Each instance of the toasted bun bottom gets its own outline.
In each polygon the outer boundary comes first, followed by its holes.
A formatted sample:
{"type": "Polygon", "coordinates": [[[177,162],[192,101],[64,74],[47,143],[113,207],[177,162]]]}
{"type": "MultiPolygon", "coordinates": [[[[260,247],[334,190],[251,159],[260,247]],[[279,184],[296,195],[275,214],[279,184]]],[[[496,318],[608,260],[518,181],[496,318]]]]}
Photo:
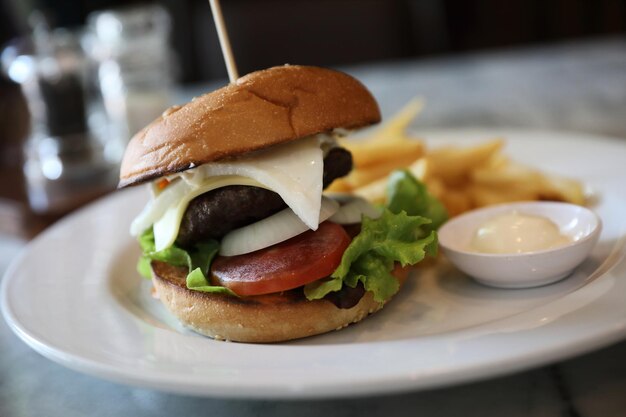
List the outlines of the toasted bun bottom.
{"type": "MultiPolygon", "coordinates": [[[[381,309],[384,304],[374,301],[372,292],[366,292],[357,305],[348,309],[340,309],[327,300],[307,301],[300,290],[292,290],[277,294],[243,297],[239,297],[194,291],[186,288],[187,269],[173,266],[162,262],[153,261],[152,266],[154,286],[160,299],[170,312],[177,317],[182,324],[198,333],[220,340],[267,343],[285,341],[324,333],[334,330],[339,330],[349,325],[360,321],[370,314],[381,309]]],[[[393,273],[402,284],[409,269],[397,267],[393,273]]]]}

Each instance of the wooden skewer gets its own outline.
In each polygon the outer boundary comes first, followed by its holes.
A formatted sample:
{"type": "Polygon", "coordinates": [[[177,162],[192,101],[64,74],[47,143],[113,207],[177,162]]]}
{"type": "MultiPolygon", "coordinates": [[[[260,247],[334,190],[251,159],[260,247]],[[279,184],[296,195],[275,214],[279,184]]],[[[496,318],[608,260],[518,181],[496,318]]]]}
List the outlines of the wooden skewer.
{"type": "Polygon", "coordinates": [[[219,0],[209,0],[210,5],[217,30],[219,40],[223,55],[225,61],[230,82],[234,84],[239,77],[234,58],[230,42],[224,21],[219,0]]]}

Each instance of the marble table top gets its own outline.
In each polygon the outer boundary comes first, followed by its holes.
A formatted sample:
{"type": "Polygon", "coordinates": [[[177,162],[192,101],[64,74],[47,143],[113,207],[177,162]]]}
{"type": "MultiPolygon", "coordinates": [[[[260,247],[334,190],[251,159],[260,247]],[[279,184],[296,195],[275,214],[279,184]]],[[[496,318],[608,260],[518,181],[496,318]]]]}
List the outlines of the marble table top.
{"type": "MultiPolygon", "coordinates": [[[[626,342],[544,367],[493,379],[427,391],[361,398],[295,401],[236,400],[188,397],[116,384],[71,371],[38,355],[12,334],[5,322],[0,319],[0,417],[140,416],[199,415],[232,416],[360,416],[367,415],[474,416],[589,417],[626,416],[626,342]]],[[[417,128],[456,127],[521,127],[581,131],[626,138],[626,39],[601,39],[546,47],[469,55],[458,57],[366,65],[347,68],[370,88],[379,101],[384,115],[391,114],[416,95],[424,97],[429,105],[416,123],[417,128]]],[[[4,273],[9,261],[26,243],[6,236],[0,236],[0,273],[4,273]]],[[[180,89],[178,101],[183,101],[198,93],[199,87],[180,89]]]]}

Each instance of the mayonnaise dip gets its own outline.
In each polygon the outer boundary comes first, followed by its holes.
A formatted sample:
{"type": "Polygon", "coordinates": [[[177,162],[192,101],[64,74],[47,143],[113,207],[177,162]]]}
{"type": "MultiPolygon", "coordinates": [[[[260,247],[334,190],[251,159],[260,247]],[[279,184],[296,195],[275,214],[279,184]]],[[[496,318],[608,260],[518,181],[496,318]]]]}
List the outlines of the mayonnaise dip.
{"type": "Polygon", "coordinates": [[[474,236],[470,245],[471,250],[483,253],[503,254],[532,252],[549,249],[565,245],[571,242],[571,238],[562,234],[556,224],[547,218],[541,216],[522,214],[515,211],[491,218],[479,227],[474,236]]]}

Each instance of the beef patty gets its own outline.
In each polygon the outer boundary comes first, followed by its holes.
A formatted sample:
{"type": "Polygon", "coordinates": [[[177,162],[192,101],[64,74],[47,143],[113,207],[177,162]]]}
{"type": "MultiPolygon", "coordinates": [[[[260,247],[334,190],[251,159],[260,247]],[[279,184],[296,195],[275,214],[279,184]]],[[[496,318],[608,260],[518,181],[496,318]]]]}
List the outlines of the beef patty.
{"type": "MultiPolygon", "coordinates": [[[[253,223],[269,216],[287,207],[281,197],[275,192],[266,189],[250,186],[234,185],[217,189],[198,196],[190,202],[183,217],[176,243],[180,246],[185,248],[191,246],[197,242],[210,239],[220,239],[231,230],[253,223]]],[[[347,175],[352,168],[352,158],[350,152],[343,148],[332,148],[324,159],[323,185],[325,189],[334,179],[347,175]]]]}

